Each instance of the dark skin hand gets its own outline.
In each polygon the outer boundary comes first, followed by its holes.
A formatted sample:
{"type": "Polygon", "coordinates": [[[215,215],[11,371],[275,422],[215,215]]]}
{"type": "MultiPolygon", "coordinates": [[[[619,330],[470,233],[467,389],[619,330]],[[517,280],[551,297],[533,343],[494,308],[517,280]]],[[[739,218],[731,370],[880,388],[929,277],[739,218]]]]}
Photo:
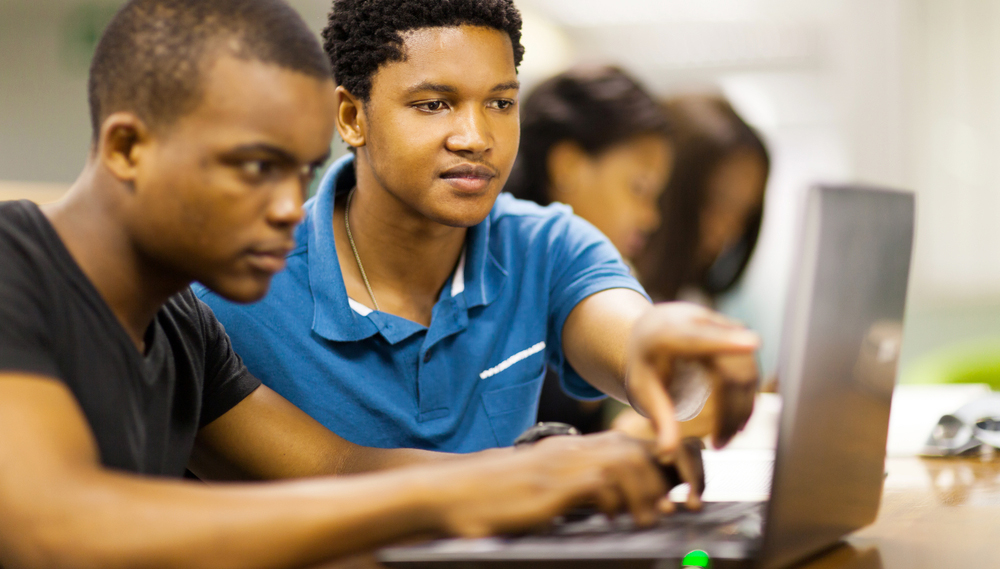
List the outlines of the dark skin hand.
{"type": "Polygon", "coordinates": [[[705,366],[713,376],[717,391],[716,398],[717,411],[715,428],[712,437],[712,444],[717,448],[724,446],[744,427],[752,413],[759,379],[756,362],[748,358],[736,356],[719,356],[712,361],[704,362],[705,366]]]}
{"type": "MultiPolygon", "coordinates": [[[[718,447],[725,445],[746,423],[752,411],[758,373],[753,354],[759,344],[757,335],[719,314],[690,303],[666,303],[653,306],[635,291],[615,288],[592,295],[579,304],[567,319],[563,334],[563,347],[567,358],[579,373],[608,394],[628,403],[651,420],[656,433],[655,453],[663,463],[675,463],[685,481],[694,482],[696,473],[682,453],[677,452],[680,442],[680,432],[669,393],[678,361],[695,361],[706,370],[717,393],[717,420],[713,434],[713,444],[718,447]]],[[[700,498],[693,491],[687,500],[690,508],[700,508],[700,498]]]]}

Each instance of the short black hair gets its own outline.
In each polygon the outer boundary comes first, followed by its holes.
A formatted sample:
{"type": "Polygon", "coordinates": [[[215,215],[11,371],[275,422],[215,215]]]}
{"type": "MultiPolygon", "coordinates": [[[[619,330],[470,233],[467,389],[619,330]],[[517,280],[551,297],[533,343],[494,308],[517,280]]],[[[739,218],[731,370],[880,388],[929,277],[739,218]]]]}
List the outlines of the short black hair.
{"type": "Polygon", "coordinates": [[[363,102],[367,102],[370,96],[373,76],[381,66],[389,62],[404,61],[406,56],[403,50],[403,32],[426,28],[468,25],[491,28],[508,34],[513,45],[515,68],[521,64],[525,48],[520,44],[522,19],[512,0],[334,0],[327,26],[323,31],[324,47],[333,69],[334,77],[337,83],[363,102]]]}
{"type": "Polygon", "coordinates": [[[265,62],[321,79],[330,77],[331,69],[318,41],[296,11],[283,0],[131,0],[117,12],[99,41],[91,64],[88,89],[93,136],[97,140],[103,120],[113,112],[132,111],[153,128],[166,126],[195,108],[201,99],[202,75],[210,56],[220,49],[240,58],[265,62]]]}
{"type": "Polygon", "coordinates": [[[642,135],[653,134],[668,137],[671,131],[669,121],[659,105],[637,80],[618,67],[599,65],[572,68],[541,83],[526,97],[521,106],[521,136],[518,157],[505,189],[518,197],[546,205],[551,202],[548,174],[548,159],[551,149],[562,141],[573,141],[594,157],[615,145],[642,135]]]}

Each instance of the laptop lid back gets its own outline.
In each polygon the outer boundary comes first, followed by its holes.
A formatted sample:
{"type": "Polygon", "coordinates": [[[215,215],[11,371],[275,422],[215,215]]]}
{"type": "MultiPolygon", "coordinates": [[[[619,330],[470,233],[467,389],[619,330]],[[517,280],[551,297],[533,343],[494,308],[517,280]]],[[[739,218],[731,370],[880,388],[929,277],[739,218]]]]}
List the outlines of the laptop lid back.
{"type": "Polygon", "coordinates": [[[760,564],[765,569],[779,567],[833,545],[844,535],[875,521],[881,494],[889,413],[899,351],[914,227],[914,196],[909,193],[854,187],[817,186],[808,195],[798,255],[786,311],[778,378],[783,404],[773,481],[760,564]]]}

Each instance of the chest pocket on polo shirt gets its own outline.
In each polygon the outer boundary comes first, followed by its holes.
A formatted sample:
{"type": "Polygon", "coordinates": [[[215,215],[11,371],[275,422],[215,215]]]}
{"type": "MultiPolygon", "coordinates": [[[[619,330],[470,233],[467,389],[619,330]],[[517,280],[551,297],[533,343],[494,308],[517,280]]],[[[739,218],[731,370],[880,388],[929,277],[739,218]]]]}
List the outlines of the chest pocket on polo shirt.
{"type": "Polygon", "coordinates": [[[482,398],[489,421],[499,446],[511,446],[516,437],[534,424],[537,413],[537,402],[539,398],[541,387],[546,374],[544,366],[542,372],[536,377],[526,382],[484,392],[482,398]]]}

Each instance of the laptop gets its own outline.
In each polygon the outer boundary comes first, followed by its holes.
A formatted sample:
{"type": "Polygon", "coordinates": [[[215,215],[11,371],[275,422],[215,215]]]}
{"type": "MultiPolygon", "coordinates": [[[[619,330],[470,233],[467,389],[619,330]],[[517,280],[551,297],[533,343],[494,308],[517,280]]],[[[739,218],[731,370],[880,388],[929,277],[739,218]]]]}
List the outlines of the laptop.
{"type": "Polygon", "coordinates": [[[626,514],[611,520],[598,513],[561,519],[545,533],[477,539],[446,539],[380,550],[378,560],[389,567],[554,567],[677,568],[692,550],[706,551],[713,567],[749,567],[776,569],[836,546],[845,535],[875,521],[882,490],[889,412],[899,352],[913,236],[915,205],[912,193],[854,186],[817,186],[809,190],[801,222],[799,248],[787,302],[779,366],[779,385],[782,401],[769,501],[763,502],[706,502],[700,512],[678,511],[651,528],[635,528],[626,514]]]}

